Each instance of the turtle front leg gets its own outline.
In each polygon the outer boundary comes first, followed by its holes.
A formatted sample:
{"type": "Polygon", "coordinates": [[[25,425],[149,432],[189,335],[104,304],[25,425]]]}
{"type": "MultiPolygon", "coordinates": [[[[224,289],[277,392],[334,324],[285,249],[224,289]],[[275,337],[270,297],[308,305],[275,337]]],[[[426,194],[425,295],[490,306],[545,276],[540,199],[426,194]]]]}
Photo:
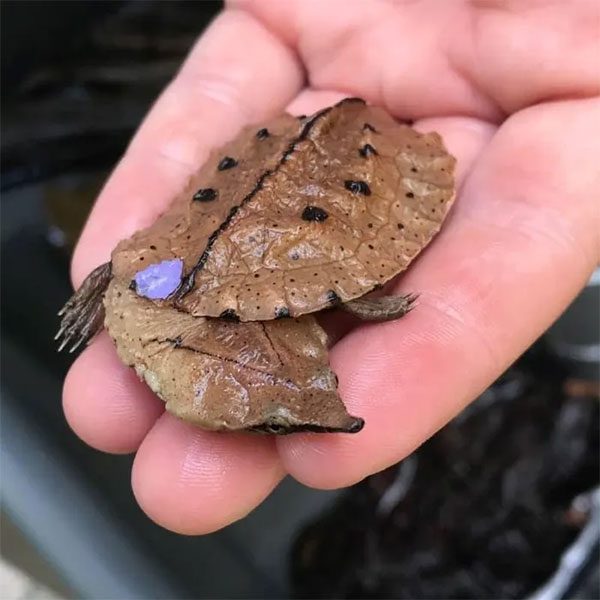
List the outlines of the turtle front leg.
{"type": "Polygon", "coordinates": [[[377,298],[359,298],[340,305],[344,310],[361,319],[371,321],[386,321],[398,319],[405,315],[414,308],[418,295],[414,294],[409,294],[402,296],[385,296],[377,298]]]}
{"type": "Polygon", "coordinates": [[[67,344],[73,344],[68,352],[73,352],[80,344],[87,342],[103,327],[104,315],[103,297],[111,278],[112,271],[111,263],[104,263],[92,271],[73,295],[59,312],[58,316],[62,317],[60,329],[54,340],[62,339],[58,349],[59,353],[67,344]]]}

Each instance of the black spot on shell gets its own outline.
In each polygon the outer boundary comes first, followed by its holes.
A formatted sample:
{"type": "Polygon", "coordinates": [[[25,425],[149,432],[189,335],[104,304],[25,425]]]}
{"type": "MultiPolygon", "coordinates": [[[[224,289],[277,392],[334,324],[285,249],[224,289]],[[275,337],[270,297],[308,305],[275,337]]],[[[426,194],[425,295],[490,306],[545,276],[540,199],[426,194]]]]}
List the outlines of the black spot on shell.
{"type": "Polygon", "coordinates": [[[193,200],[196,201],[205,202],[215,200],[217,196],[217,191],[212,188],[203,188],[194,193],[193,200]]]}
{"type": "Polygon", "coordinates": [[[410,198],[414,198],[414,193],[412,192],[408,192],[404,195],[406,195],[406,197],[410,198]]]}
{"type": "Polygon", "coordinates": [[[344,183],[345,188],[353,193],[368,196],[371,194],[371,190],[366,182],[357,180],[346,180],[344,183]]]}
{"type": "Polygon", "coordinates": [[[327,293],[327,301],[330,305],[335,306],[340,304],[341,303],[341,299],[337,293],[333,290],[329,290],[327,293]]]}
{"type": "Polygon", "coordinates": [[[359,152],[360,156],[365,157],[378,154],[376,150],[372,145],[367,143],[363,147],[359,149],[359,152]]]}
{"type": "Polygon", "coordinates": [[[135,280],[133,279],[132,279],[128,287],[129,289],[133,291],[137,291],[137,285],[135,280]]]}
{"type": "Polygon", "coordinates": [[[233,158],[229,156],[225,156],[219,163],[217,167],[219,171],[222,171],[230,169],[236,166],[237,166],[238,162],[233,158]]]}
{"type": "Polygon", "coordinates": [[[221,319],[232,322],[238,322],[240,321],[239,317],[235,311],[236,310],[234,310],[230,308],[223,311],[219,316],[221,319]]]}
{"type": "Polygon", "coordinates": [[[256,137],[259,139],[267,139],[265,138],[269,137],[270,133],[267,128],[263,128],[259,130],[258,130],[256,134],[256,137]]]}
{"type": "Polygon", "coordinates": [[[376,129],[370,124],[368,123],[364,123],[363,128],[363,130],[367,130],[376,133],[378,133],[376,129]]]}
{"type": "Polygon", "coordinates": [[[182,343],[182,337],[180,336],[178,336],[172,340],[172,342],[175,348],[177,348],[181,347],[182,343]]]}
{"type": "Polygon", "coordinates": [[[328,217],[328,213],[323,209],[319,207],[315,206],[307,206],[303,211],[301,216],[303,220],[308,221],[312,221],[321,222],[325,221],[328,217]]]}
{"type": "Polygon", "coordinates": [[[290,317],[290,312],[288,308],[286,307],[280,307],[276,309],[275,314],[275,318],[278,319],[286,318],[290,317]]]}
{"type": "Polygon", "coordinates": [[[150,245],[150,249],[152,250],[156,250],[156,246],[154,245],[150,245]]]}

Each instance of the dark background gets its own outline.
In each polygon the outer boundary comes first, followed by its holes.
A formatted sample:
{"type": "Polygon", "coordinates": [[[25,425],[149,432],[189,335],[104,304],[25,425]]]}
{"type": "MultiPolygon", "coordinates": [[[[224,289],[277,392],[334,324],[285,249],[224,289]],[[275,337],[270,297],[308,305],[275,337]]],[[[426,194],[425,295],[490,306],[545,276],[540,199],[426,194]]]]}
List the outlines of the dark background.
{"type": "MultiPolygon", "coordinates": [[[[569,349],[597,342],[598,284],[591,285],[567,314],[533,350],[462,415],[411,458],[344,492],[317,492],[287,479],[255,513],[221,532],[203,537],[179,537],[152,524],[138,509],[129,487],[131,457],[110,457],[85,447],[66,426],[60,405],[61,383],[73,357],[55,352],[56,313],[71,291],[68,275],[69,255],[92,201],[154,98],[169,80],[199,33],[220,9],[220,2],[179,2],[2,2],[2,47],[1,353],[2,553],[68,596],[92,598],[304,597],[457,598],[527,597],[557,572],[561,556],[586,529],[595,505],[590,493],[598,484],[598,402],[587,392],[572,393],[572,382],[598,380],[598,363],[574,360],[569,349]]],[[[554,597],[598,597],[598,531],[593,530],[587,547],[580,546],[581,566],[554,597]]]]}

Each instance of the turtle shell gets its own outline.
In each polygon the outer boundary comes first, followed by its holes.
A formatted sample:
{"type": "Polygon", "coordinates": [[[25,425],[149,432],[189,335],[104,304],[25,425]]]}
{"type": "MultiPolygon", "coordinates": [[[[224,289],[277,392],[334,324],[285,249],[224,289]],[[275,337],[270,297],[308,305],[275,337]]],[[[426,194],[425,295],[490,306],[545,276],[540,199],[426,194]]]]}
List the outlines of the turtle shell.
{"type": "MultiPolygon", "coordinates": [[[[148,227],[137,232],[129,238],[121,241],[112,252],[112,271],[115,278],[130,282],[135,279],[136,274],[150,265],[173,259],[183,260],[183,274],[192,273],[207,247],[212,244],[235,207],[239,206],[264,171],[275,168],[277,159],[285,150],[301,128],[300,121],[289,115],[284,115],[269,122],[269,130],[262,127],[245,128],[237,137],[223,148],[211,154],[201,169],[191,177],[185,190],[176,196],[168,210],[148,227]]],[[[174,302],[175,295],[163,298],[168,302],[174,302]]]]}
{"type": "Polygon", "coordinates": [[[193,177],[186,191],[178,196],[169,210],[150,226],[120,243],[113,252],[111,278],[103,300],[105,311],[104,323],[122,361],[134,368],[140,377],[165,401],[167,410],[186,421],[210,430],[249,430],[280,434],[298,431],[333,431],[356,432],[362,428],[363,420],[349,415],[337,393],[337,378],[328,365],[327,336],[311,315],[265,322],[239,322],[235,313],[220,310],[220,320],[191,314],[175,304],[175,292],[180,289],[186,273],[193,272],[198,260],[235,207],[239,205],[264,171],[275,168],[279,158],[302,128],[302,123],[292,116],[285,115],[269,122],[268,127],[246,129],[226,147],[227,153],[214,153],[198,174],[193,177]],[[201,187],[208,179],[211,173],[211,185],[220,187],[220,192],[201,187]]]}
{"type": "Polygon", "coordinates": [[[147,266],[169,260],[182,260],[183,266],[178,286],[168,286],[152,300],[171,304],[194,316],[228,317],[244,321],[266,321],[282,316],[299,316],[363,296],[403,271],[438,231],[454,197],[454,158],[448,154],[438,133],[422,134],[390,117],[384,110],[366,105],[361,99],[348,99],[301,120],[285,115],[260,126],[243,130],[238,137],[213,154],[170,208],[155,224],[118,245],[112,255],[113,273],[119,279],[136,282],[136,275],[147,266]]]}
{"type": "Polygon", "coordinates": [[[186,421],[209,430],[247,430],[279,434],[301,431],[325,432],[329,431],[358,432],[364,421],[348,414],[337,393],[337,378],[328,366],[327,337],[312,315],[269,322],[234,323],[226,320],[195,317],[141,297],[118,280],[112,279],[104,297],[106,327],[115,344],[121,361],[135,369],[137,373],[165,403],[168,411],[186,421]]]}

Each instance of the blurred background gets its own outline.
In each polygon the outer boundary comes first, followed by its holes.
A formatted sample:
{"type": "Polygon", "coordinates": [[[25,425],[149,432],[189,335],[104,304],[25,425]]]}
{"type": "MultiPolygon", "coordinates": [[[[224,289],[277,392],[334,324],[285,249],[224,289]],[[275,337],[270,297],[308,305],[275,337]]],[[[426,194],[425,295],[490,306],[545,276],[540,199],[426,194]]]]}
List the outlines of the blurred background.
{"type": "Polygon", "coordinates": [[[162,530],[147,519],[133,500],[129,480],[132,457],[107,456],[85,447],[65,425],[60,400],[62,381],[73,357],[55,352],[56,312],[71,292],[68,274],[69,255],[94,198],[154,98],[172,76],[196,37],[221,8],[221,2],[166,1],[39,2],[6,0],[2,3],[1,308],[1,544],[0,598],[8,598],[444,598],[600,598],[598,565],[600,529],[599,454],[599,272],[562,318],[509,371],[462,414],[405,461],[345,491],[318,492],[286,479],[265,503],[245,519],[220,532],[205,537],[181,537],[162,530]]]}

